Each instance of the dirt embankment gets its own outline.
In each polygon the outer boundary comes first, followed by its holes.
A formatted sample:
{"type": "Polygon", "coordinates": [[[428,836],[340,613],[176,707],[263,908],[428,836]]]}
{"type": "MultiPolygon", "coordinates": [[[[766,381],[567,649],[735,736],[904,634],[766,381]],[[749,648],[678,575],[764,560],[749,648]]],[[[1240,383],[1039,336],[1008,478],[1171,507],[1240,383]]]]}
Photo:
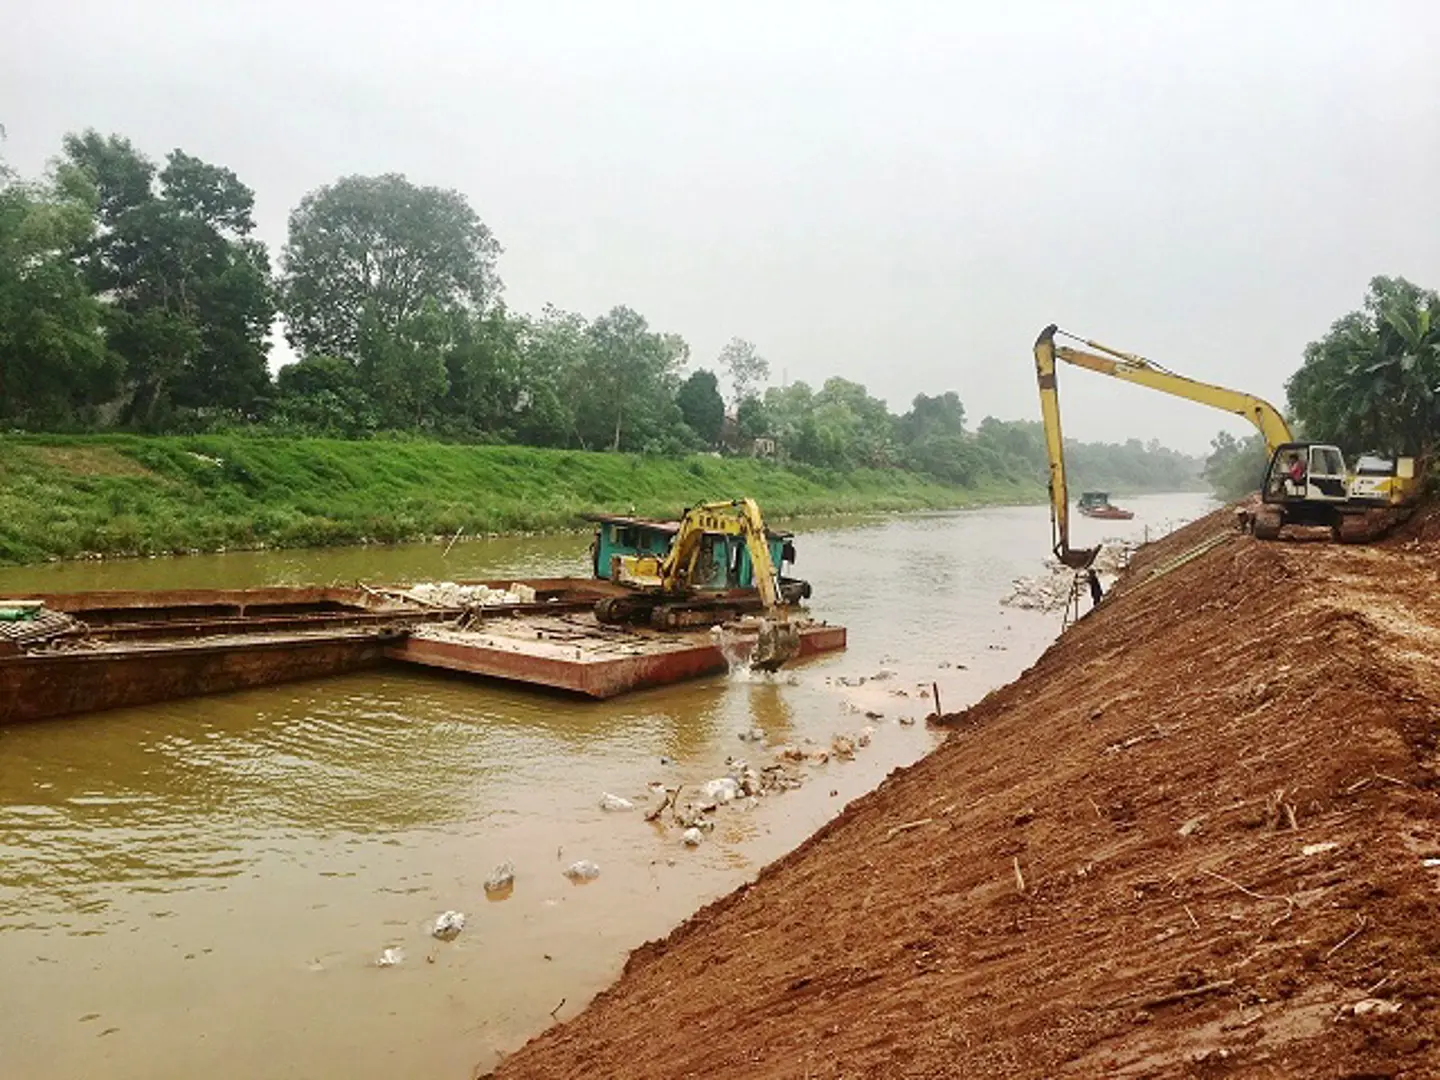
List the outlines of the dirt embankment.
{"type": "Polygon", "coordinates": [[[792,854],[632,957],[621,980],[579,1016],[548,1031],[503,1063],[497,1078],[864,1077],[1440,1077],[1440,670],[1440,544],[1420,528],[1383,547],[1264,543],[1229,533],[1234,518],[1221,512],[1141,551],[1123,585],[1017,681],[954,719],[954,735],[928,759],[890,778],[792,854]]]}

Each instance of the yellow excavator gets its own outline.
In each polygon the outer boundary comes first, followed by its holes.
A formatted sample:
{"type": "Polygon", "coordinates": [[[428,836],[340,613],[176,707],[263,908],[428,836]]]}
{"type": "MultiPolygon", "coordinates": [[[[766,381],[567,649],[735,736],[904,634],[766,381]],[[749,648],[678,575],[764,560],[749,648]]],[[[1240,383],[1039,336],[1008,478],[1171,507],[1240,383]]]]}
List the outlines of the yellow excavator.
{"type": "Polygon", "coordinates": [[[756,647],[750,659],[751,668],[773,672],[799,652],[799,630],[788,621],[779,573],[771,557],[764,520],[754,499],[745,498],[698,505],[685,510],[670,548],[663,556],[642,554],[616,556],[612,579],[632,592],[600,599],[594,608],[597,619],[603,623],[645,622],[662,629],[714,625],[744,613],[754,605],[728,594],[706,595],[694,584],[709,578],[709,568],[704,565],[707,536],[738,536],[745,544],[762,615],[756,647]]]}
{"type": "Polygon", "coordinates": [[[1350,476],[1338,446],[1296,440],[1280,412],[1260,397],[1183,377],[1148,359],[1069,334],[1052,325],[1041,332],[1033,348],[1048,455],[1054,553],[1064,565],[1076,569],[1086,569],[1099,549],[1071,549],[1069,541],[1069,515],[1056,372],[1057,360],[1239,415],[1255,425],[1265,441],[1271,458],[1261,492],[1262,503],[1252,522],[1255,537],[1276,540],[1287,525],[1326,526],[1339,541],[1364,541],[1394,522],[1395,514],[1411,504],[1415,491],[1413,458],[1398,458],[1385,478],[1350,476]],[[1093,351],[1055,344],[1058,333],[1093,351]]]}

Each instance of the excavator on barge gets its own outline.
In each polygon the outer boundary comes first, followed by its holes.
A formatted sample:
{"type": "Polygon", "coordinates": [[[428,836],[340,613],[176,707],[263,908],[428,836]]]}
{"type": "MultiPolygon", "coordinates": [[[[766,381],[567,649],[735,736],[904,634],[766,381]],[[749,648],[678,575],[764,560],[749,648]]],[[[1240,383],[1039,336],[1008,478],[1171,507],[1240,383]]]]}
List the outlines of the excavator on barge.
{"type": "Polygon", "coordinates": [[[1040,333],[1033,348],[1045,433],[1052,512],[1052,539],[1055,555],[1065,566],[1081,571],[1091,566],[1099,548],[1075,549],[1070,546],[1068,502],[1056,372],[1057,360],[1239,415],[1254,424],[1264,439],[1271,458],[1261,490],[1261,504],[1250,523],[1255,537],[1264,540],[1277,540],[1288,525],[1329,527],[1335,540],[1361,543],[1381,535],[1410,512],[1418,491],[1413,458],[1401,457],[1378,474],[1350,475],[1339,447],[1326,443],[1297,441],[1280,412],[1258,396],[1183,377],[1148,359],[1061,331],[1053,323],[1040,333]],[[1066,336],[1087,349],[1055,344],[1056,335],[1066,336]]]}
{"type": "Polygon", "coordinates": [[[631,591],[601,599],[595,606],[596,620],[609,624],[642,622],[666,630],[719,624],[759,609],[759,637],[749,663],[754,670],[774,671],[799,653],[799,632],[788,620],[787,606],[808,594],[808,587],[792,596],[785,589],[770,550],[765,523],[755,500],[747,498],[698,505],[687,509],[665,554],[618,554],[612,558],[611,580],[631,591]],[[753,597],[738,597],[727,591],[718,593],[700,588],[713,575],[709,564],[717,550],[729,551],[729,545],[708,543],[706,539],[738,537],[748,558],[755,592],[753,597]]]}

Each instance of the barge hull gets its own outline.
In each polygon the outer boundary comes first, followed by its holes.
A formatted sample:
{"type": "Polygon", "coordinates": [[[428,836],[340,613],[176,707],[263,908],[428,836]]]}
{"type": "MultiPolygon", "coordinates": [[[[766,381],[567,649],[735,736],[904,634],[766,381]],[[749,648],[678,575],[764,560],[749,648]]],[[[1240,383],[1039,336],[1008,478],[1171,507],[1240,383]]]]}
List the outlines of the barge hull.
{"type": "Polygon", "coordinates": [[[207,642],[110,652],[103,649],[0,658],[0,724],[44,719],[256,687],[363,670],[383,664],[387,645],[396,639],[392,633],[355,633],[207,642]]]}
{"type": "MultiPolygon", "coordinates": [[[[478,634],[440,638],[415,635],[387,648],[386,655],[396,661],[560,690],[599,699],[725,671],[730,666],[722,649],[711,635],[692,635],[695,641],[681,644],[668,640],[621,654],[592,655],[583,647],[548,648],[513,636],[478,634]]],[[[846,648],[844,627],[815,625],[801,629],[798,660],[846,648]]]]}

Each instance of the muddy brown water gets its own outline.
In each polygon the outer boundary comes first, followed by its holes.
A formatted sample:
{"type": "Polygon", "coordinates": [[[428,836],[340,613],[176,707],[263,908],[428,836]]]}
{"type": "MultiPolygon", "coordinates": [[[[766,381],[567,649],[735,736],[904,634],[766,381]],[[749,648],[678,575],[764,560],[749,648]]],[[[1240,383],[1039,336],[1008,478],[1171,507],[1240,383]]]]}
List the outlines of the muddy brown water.
{"type": "MultiPolygon", "coordinates": [[[[935,745],[920,719],[932,706],[920,689],[937,681],[947,710],[969,703],[1028,667],[1059,630],[1059,617],[999,607],[1013,577],[1035,573],[1049,543],[1046,509],[1026,506],[802,527],[796,571],[815,583],[814,614],[849,626],[850,651],[765,677],[734,673],[598,704],[402,668],[0,730],[0,1075],[48,1080],[85,1075],[125,1078],[468,1077],[551,1022],[573,1013],[617,974],[627,952],[756,873],[882,779],[935,745]],[[718,812],[715,832],[695,851],[633,814],[600,811],[602,791],[642,800],[649,782],[697,784],[722,773],[727,755],[770,760],[738,733],[759,726],[771,743],[829,740],[871,726],[875,735],[854,761],[813,766],[802,789],[718,812]],[[488,901],[481,884],[500,861],[514,862],[518,881],[508,899],[488,901]],[[467,913],[466,930],[451,943],[428,936],[434,917],[449,908],[467,913]],[[602,866],[598,881],[573,886],[560,871],[582,857],[602,866]],[[374,961],[389,947],[404,949],[404,962],[382,969],[374,961]]],[[[0,571],[0,591],[402,581],[584,573],[586,537],[550,537],[433,545],[67,564],[0,571]]],[[[1134,522],[1077,522],[1077,543],[1167,529],[1213,506],[1203,495],[1134,497],[1134,522]]]]}

